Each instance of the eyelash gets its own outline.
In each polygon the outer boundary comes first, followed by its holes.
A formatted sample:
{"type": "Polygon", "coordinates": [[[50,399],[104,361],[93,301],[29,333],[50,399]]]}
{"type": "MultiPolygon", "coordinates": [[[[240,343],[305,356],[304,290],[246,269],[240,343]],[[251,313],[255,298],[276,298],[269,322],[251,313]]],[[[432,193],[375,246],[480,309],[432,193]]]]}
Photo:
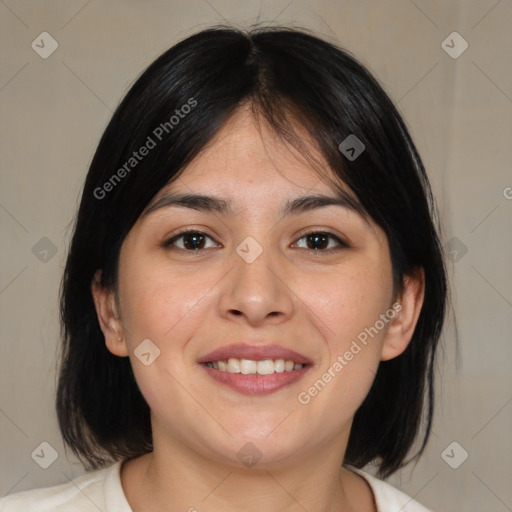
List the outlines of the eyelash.
{"type": "MultiPolygon", "coordinates": [[[[327,249],[316,249],[302,248],[305,250],[316,255],[323,253],[331,254],[350,247],[348,243],[336,235],[327,231],[320,230],[316,231],[313,230],[300,235],[299,240],[311,235],[327,235],[327,237],[333,239],[339,243],[338,247],[327,249]]],[[[168,249],[173,250],[177,250],[192,253],[199,253],[208,249],[195,249],[189,250],[180,248],[172,247],[175,242],[187,234],[198,234],[204,236],[212,240],[214,239],[205,233],[198,230],[190,229],[178,233],[171,238],[164,242],[163,246],[168,249]]]]}

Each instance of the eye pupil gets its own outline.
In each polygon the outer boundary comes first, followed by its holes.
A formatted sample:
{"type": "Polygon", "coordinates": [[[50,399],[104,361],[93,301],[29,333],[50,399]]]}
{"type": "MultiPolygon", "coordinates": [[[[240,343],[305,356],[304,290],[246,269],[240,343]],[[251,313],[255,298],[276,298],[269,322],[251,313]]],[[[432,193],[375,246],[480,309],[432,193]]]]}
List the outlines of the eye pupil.
{"type": "Polygon", "coordinates": [[[184,233],[183,238],[184,246],[188,249],[198,250],[203,248],[204,244],[204,240],[205,238],[202,234],[198,233],[184,233]]]}
{"type": "Polygon", "coordinates": [[[308,235],[308,248],[311,249],[319,249],[327,247],[329,238],[326,234],[320,233],[316,233],[308,235]],[[312,241],[313,247],[311,247],[310,241],[312,241]],[[320,246],[316,245],[320,243],[320,246]]]}

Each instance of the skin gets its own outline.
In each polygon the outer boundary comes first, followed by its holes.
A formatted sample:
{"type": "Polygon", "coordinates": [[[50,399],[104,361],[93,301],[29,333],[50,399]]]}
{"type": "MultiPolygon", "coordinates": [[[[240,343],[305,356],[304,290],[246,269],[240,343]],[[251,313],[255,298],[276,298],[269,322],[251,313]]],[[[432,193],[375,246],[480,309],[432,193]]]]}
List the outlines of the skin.
{"type": "Polygon", "coordinates": [[[350,511],[367,512],[376,510],[373,495],[365,479],[342,466],[353,416],[369,391],[380,361],[401,355],[411,339],[423,300],[424,280],[422,271],[406,279],[402,294],[394,296],[388,242],[382,229],[352,210],[336,205],[283,217],[279,209],[287,200],[314,193],[335,196],[334,188],[263,124],[259,128],[249,107],[242,107],[176,181],[161,190],[155,200],[168,193],[202,193],[232,200],[233,212],[228,214],[171,206],[142,215],[125,239],[120,254],[118,295],[93,283],[92,292],[108,350],[120,357],[130,357],[136,380],[151,410],[154,451],[122,465],[121,483],[133,512],[189,510],[208,511],[350,511]],[[198,364],[196,359],[219,347],[249,340],[258,344],[278,344],[307,356],[314,362],[305,378],[270,395],[248,397],[214,381],[198,364]],[[377,321],[398,300],[403,308],[306,406],[298,402],[297,394],[308,389],[351,345],[356,336],[377,321]],[[202,252],[184,248],[189,239],[179,238],[166,247],[164,243],[186,228],[207,234],[202,252]],[[149,338],[161,352],[150,366],[143,365],[133,353],[142,340],[149,338]],[[322,246],[314,251],[306,233],[329,232],[350,244],[347,248],[331,237],[328,248],[340,249],[328,254],[322,246]],[[249,235],[264,249],[251,264],[240,257],[235,248],[249,235]],[[236,455],[247,442],[253,443],[263,455],[255,466],[245,468],[236,455]]]}

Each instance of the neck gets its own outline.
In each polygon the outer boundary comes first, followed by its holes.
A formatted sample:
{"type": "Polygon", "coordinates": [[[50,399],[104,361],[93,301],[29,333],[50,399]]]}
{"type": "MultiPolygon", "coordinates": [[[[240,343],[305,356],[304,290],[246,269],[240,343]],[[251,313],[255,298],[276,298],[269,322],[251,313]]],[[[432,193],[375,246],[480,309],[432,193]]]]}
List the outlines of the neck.
{"type": "Polygon", "coordinates": [[[155,443],[153,452],[123,464],[121,475],[124,490],[133,512],[169,512],[179,510],[190,512],[201,512],[211,510],[259,512],[263,510],[270,512],[303,512],[308,509],[323,512],[334,512],[373,511],[374,507],[371,491],[363,479],[354,473],[341,468],[345,446],[342,440],[329,440],[323,448],[318,446],[315,453],[301,454],[300,461],[290,460],[259,467],[259,463],[250,468],[228,463],[220,463],[189,449],[183,444],[175,443],[171,445],[155,443]]]}

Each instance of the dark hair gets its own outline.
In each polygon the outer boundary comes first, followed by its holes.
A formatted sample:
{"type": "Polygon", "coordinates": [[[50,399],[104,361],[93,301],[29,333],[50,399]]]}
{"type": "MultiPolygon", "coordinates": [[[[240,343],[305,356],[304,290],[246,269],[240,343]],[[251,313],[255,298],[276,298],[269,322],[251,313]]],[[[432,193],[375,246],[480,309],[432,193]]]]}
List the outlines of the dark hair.
{"type": "Polygon", "coordinates": [[[118,257],[123,240],[153,197],[182,171],[242,104],[250,103],[255,113],[261,114],[276,133],[306,156],[307,150],[293,126],[304,128],[335,174],[347,185],[363,209],[386,233],[390,249],[395,289],[401,290],[404,278],[422,267],[426,276],[424,302],[411,342],[399,357],[380,363],[372,388],[356,413],[344,462],[360,468],[373,461],[379,466],[379,476],[387,476],[401,467],[422,429],[424,433],[415,457],[423,452],[431,430],[434,399],[434,359],[444,320],[447,295],[446,273],[437,229],[438,221],[430,186],[422,162],[399,112],[373,76],[345,51],[300,29],[259,27],[247,31],[217,26],[188,37],[165,52],[142,73],[117,108],[98,145],[86,179],[63,278],[61,292],[62,347],[56,403],[59,424],[64,440],[87,468],[97,469],[117,460],[133,458],[153,450],[149,407],[136,384],[129,359],[115,356],[107,350],[91,295],[91,283],[96,270],[101,269],[101,286],[116,290],[118,257]],[[364,144],[365,150],[355,159],[343,154],[338,145],[352,134],[364,144]],[[144,158],[136,159],[133,153],[151,142],[155,143],[144,158]]]}

